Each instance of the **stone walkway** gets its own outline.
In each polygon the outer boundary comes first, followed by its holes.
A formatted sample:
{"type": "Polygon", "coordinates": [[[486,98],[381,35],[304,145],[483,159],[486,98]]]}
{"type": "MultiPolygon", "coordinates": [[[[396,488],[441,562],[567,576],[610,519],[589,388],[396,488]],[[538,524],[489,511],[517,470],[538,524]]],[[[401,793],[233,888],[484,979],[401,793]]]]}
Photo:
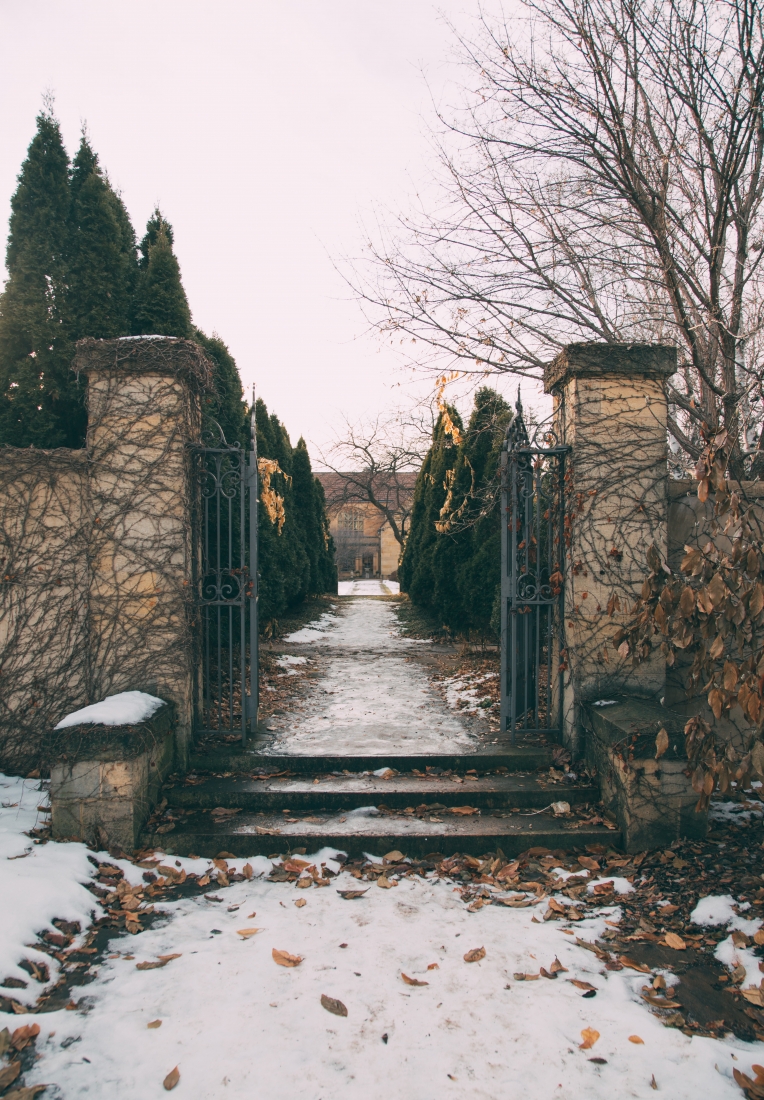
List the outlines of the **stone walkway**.
{"type": "Polygon", "coordinates": [[[358,755],[442,753],[475,751],[479,744],[464,722],[431,686],[427,666],[430,643],[404,637],[399,629],[392,602],[381,581],[349,581],[353,593],[339,596],[334,610],[283,640],[281,660],[287,668],[290,662],[308,663],[314,675],[313,686],[291,713],[270,719],[267,728],[274,736],[268,751],[275,754],[324,755],[358,755]]]}

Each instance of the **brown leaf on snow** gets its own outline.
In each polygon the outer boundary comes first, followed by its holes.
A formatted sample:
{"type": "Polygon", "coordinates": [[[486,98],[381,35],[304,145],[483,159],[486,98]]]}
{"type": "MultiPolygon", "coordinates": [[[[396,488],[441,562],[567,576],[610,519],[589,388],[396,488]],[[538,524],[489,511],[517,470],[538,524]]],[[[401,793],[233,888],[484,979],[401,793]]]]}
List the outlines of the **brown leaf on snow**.
{"type": "Polygon", "coordinates": [[[636,1035],[631,1035],[628,1037],[628,1041],[634,1044],[639,1045],[644,1045],[644,1040],[640,1036],[636,1035]]]}
{"type": "Polygon", "coordinates": [[[149,961],[138,963],[136,965],[136,969],[143,971],[155,969],[164,967],[171,961],[181,956],[181,952],[164,956],[158,956],[157,961],[149,961]]]}
{"type": "Polygon", "coordinates": [[[19,1074],[21,1069],[21,1062],[16,1060],[3,1068],[0,1072],[0,1091],[6,1089],[16,1078],[19,1074]]]}
{"type": "Polygon", "coordinates": [[[597,987],[594,986],[590,983],[582,980],[574,979],[568,979],[568,981],[576,987],[585,991],[589,991],[596,990],[597,987]]]}
{"type": "Polygon", "coordinates": [[[339,890],[337,891],[340,896],[347,900],[353,900],[362,897],[368,890],[368,886],[367,888],[356,890],[351,889],[347,890],[339,890]]]}
{"type": "Polygon", "coordinates": [[[392,880],[388,879],[385,875],[381,875],[377,880],[377,885],[382,888],[389,889],[398,885],[397,880],[392,880]]]}
{"type": "Polygon", "coordinates": [[[251,864],[247,863],[242,867],[242,873],[247,880],[251,879],[254,873],[251,864]]]}
{"type": "Polygon", "coordinates": [[[307,900],[303,897],[300,897],[295,900],[294,905],[299,908],[303,907],[307,904],[307,900]]]}
{"type": "Polygon", "coordinates": [[[253,927],[250,927],[238,930],[237,929],[237,934],[245,940],[251,938],[262,930],[261,928],[253,927]]]}
{"type": "Polygon", "coordinates": [[[417,987],[426,986],[430,984],[425,981],[418,980],[410,977],[403,972],[401,972],[401,977],[404,982],[408,985],[417,987]]]}
{"type": "Polygon", "coordinates": [[[686,943],[680,936],[673,932],[669,932],[665,934],[664,940],[666,945],[676,950],[686,950],[686,943]]]}
{"type": "Polygon", "coordinates": [[[147,1027],[149,1029],[156,1029],[162,1026],[162,1019],[157,1019],[152,1021],[148,1022],[147,1027]]]}
{"type": "Polygon", "coordinates": [[[302,859],[293,858],[283,862],[282,869],[288,872],[295,873],[299,873],[310,865],[309,861],[301,860],[302,859]]]}
{"type": "Polygon", "coordinates": [[[302,957],[293,955],[285,951],[273,948],[272,951],[272,958],[278,965],[291,968],[300,965],[303,960],[302,957]]]}
{"type": "Polygon", "coordinates": [[[764,1096],[764,1078],[757,1075],[755,1081],[737,1069],[733,1067],[733,1076],[735,1081],[745,1093],[749,1100],[761,1100],[764,1096]]]}
{"type": "Polygon", "coordinates": [[[179,1069],[177,1065],[175,1068],[168,1073],[163,1082],[163,1086],[165,1090],[170,1091],[176,1087],[180,1078],[179,1069]]]}
{"type": "Polygon", "coordinates": [[[20,1051],[24,1049],[27,1045],[39,1035],[40,1031],[40,1026],[37,1023],[29,1025],[24,1025],[14,1030],[11,1037],[11,1044],[15,1050],[20,1051]]]}
{"type": "Polygon", "coordinates": [[[600,1033],[595,1029],[591,1028],[586,1028],[581,1031],[583,1041],[578,1048],[584,1050],[591,1049],[600,1037],[600,1033]]]}
{"type": "Polygon", "coordinates": [[[321,994],[321,1005],[329,1012],[335,1015],[344,1017],[348,1017],[348,1010],[344,1003],[338,999],[321,994]]]}
{"type": "Polygon", "coordinates": [[[567,972],[567,968],[562,965],[556,956],[553,962],[550,967],[550,972],[554,974],[562,972],[567,972]]]}
{"type": "Polygon", "coordinates": [[[40,1084],[32,1086],[15,1089],[6,1095],[3,1100],[34,1100],[42,1092],[48,1088],[48,1084],[40,1084]]]}
{"type": "Polygon", "coordinates": [[[484,947],[470,949],[463,957],[465,962],[471,963],[482,960],[486,955],[486,951],[484,947]]]}
{"type": "Polygon", "coordinates": [[[427,969],[428,971],[430,970],[439,969],[439,964],[437,963],[432,963],[428,965],[427,969]]]}

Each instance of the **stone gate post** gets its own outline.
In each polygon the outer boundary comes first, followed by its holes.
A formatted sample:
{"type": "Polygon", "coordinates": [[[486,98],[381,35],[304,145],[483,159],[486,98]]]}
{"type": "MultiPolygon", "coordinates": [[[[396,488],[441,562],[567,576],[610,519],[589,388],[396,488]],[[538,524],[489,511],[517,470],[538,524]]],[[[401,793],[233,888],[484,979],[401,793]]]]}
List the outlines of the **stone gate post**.
{"type": "Polygon", "coordinates": [[[88,376],[88,483],[92,521],[90,591],[89,595],[91,694],[95,700],[128,689],[146,690],[176,704],[176,752],[182,765],[190,744],[196,665],[192,632],[193,550],[189,443],[200,438],[201,394],[211,385],[210,366],[197,345],[190,341],[159,337],[80,341],[74,368],[88,376]]]}
{"type": "Polygon", "coordinates": [[[577,343],[567,346],[544,371],[545,392],[553,394],[555,429],[561,442],[571,445],[566,478],[566,542],[564,687],[562,705],[563,740],[576,756],[582,754],[581,705],[625,694],[659,702],[665,691],[665,661],[659,653],[639,664],[618,655],[611,641],[618,625],[628,618],[647,571],[647,550],[654,542],[665,561],[667,546],[667,402],[664,382],[676,369],[676,348],[658,345],[577,343]]]}

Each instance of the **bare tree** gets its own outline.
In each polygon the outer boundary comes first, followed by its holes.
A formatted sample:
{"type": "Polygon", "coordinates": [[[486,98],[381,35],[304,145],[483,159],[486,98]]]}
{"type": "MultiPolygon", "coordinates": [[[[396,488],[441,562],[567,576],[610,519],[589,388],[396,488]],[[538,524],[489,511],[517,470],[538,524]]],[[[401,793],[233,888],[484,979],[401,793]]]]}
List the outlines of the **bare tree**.
{"type": "Polygon", "coordinates": [[[328,508],[332,509],[347,504],[370,503],[387,521],[393,535],[402,548],[405,544],[413,500],[413,486],[432,437],[432,425],[429,412],[424,410],[407,415],[379,416],[370,422],[354,424],[346,420],[343,429],[327,453],[321,455],[321,463],[335,476],[323,480],[328,508]]]}
{"type": "Polygon", "coordinates": [[[742,453],[756,443],[762,417],[762,306],[764,102],[763,0],[517,0],[511,21],[480,16],[474,38],[459,38],[471,88],[464,109],[442,117],[445,132],[438,140],[444,192],[436,210],[401,219],[398,228],[371,245],[372,269],[356,281],[376,321],[393,339],[407,335],[419,342],[410,352],[420,364],[450,356],[463,371],[534,375],[563,345],[574,340],[671,342],[680,348],[680,370],[669,390],[673,448],[697,460],[708,433],[726,429],[735,441],[730,470],[742,474],[742,453]]]}

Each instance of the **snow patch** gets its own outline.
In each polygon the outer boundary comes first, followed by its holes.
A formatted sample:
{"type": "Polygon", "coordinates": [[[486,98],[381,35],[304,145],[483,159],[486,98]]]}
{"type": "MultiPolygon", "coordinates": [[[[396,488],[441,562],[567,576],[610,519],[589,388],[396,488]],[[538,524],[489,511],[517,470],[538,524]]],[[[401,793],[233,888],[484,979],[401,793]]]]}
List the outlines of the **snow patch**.
{"type": "Polygon", "coordinates": [[[593,893],[595,886],[605,883],[613,882],[614,892],[620,895],[625,895],[634,891],[634,887],[626,878],[618,876],[604,878],[600,878],[589,883],[587,888],[589,893],[593,893]]]}
{"type": "Polygon", "coordinates": [[[82,724],[99,724],[109,726],[129,725],[145,721],[153,716],[159,708],[166,704],[163,700],[140,691],[127,691],[110,696],[99,702],[85,707],[69,714],[56,725],[55,730],[82,724]]]}

